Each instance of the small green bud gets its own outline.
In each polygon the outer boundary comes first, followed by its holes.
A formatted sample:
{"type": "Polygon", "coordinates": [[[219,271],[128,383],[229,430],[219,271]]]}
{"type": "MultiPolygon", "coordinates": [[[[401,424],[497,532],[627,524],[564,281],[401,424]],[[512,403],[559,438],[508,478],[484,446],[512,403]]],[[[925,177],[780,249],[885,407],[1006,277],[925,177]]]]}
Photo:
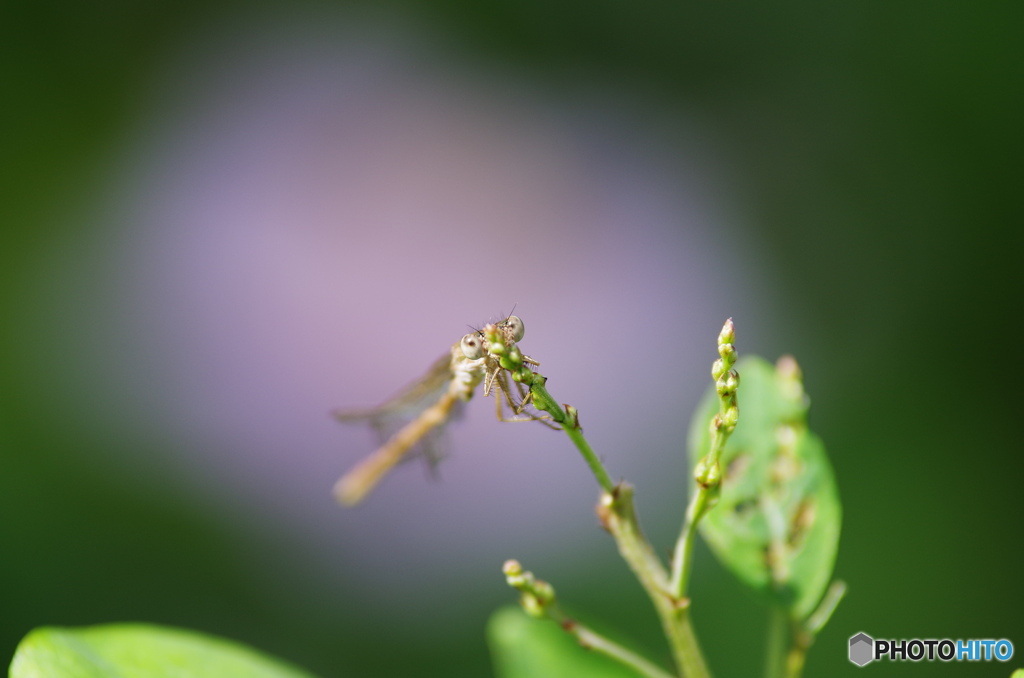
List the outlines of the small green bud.
{"type": "Polygon", "coordinates": [[[595,507],[595,511],[600,525],[605,530],[610,531],[611,521],[615,503],[615,498],[609,493],[601,493],[599,501],[595,507]]]}
{"type": "Polygon", "coordinates": [[[699,479],[706,473],[708,464],[708,460],[706,456],[700,459],[696,465],[694,469],[694,477],[699,483],[699,479]]]}
{"type": "Polygon", "coordinates": [[[528,587],[529,582],[527,580],[524,574],[513,574],[506,576],[506,582],[509,586],[518,590],[522,590],[528,587]]]}
{"type": "Polygon", "coordinates": [[[488,324],[482,330],[489,345],[503,345],[503,339],[499,334],[496,326],[492,324],[488,324]]]}
{"type": "Polygon", "coordinates": [[[784,379],[801,380],[802,376],[801,370],[798,363],[792,355],[783,355],[777,360],[776,367],[776,371],[779,376],[784,379]]]}
{"type": "Polygon", "coordinates": [[[502,355],[499,360],[499,363],[501,367],[507,370],[514,370],[517,366],[508,356],[502,355]]]}
{"type": "Polygon", "coordinates": [[[556,596],[553,588],[548,582],[541,580],[537,580],[533,588],[533,594],[542,605],[549,605],[554,602],[556,596]]]}
{"type": "Polygon", "coordinates": [[[776,371],[784,397],[791,402],[806,407],[806,398],[802,381],[802,372],[795,358],[789,355],[784,355],[776,362],[776,371]]]}
{"type": "Polygon", "coordinates": [[[721,378],[726,371],[726,367],[724,363],[721,359],[716,359],[713,364],[711,373],[713,378],[716,382],[721,378]]]}
{"type": "Polygon", "coordinates": [[[719,395],[723,396],[734,393],[739,388],[739,374],[734,370],[730,370],[724,377],[719,379],[716,385],[719,395]]]}
{"type": "Polygon", "coordinates": [[[735,348],[732,344],[720,344],[718,348],[720,356],[724,363],[730,367],[735,364],[737,357],[737,352],[735,348]]]}
{"type": "Polygon", "coordinates": [[[544,604],[535,596],[533,594],[524,592],[520,598],[520,603],[526,613],[535,618],[543,618],[545,615],[544,604]]]}
{"type": "Polygon", "coordinates": [[[704,457],[698,463],[695,469],[694,476],[696,482],[706,489],[719,486],[721,482],[721,466],[717,460],[709,464],[708,458],[704,457]]]}
{"type": "Polygon", "coordinates": [[[729,388],[727,377],[724,377],[717,380],[715,385],[716,387],[716,391],[720,399],[728,398],[731,394],[733,390],[729,388]]]}
{"type": "Polygon", "coordinates": [[[727,409],[722,419],[722,424],[725,428],[730,430],[736,427],[739,417],[739,409],[737,405],[733,405],[727,409]]]}
{"type": "Polygon", "coordinates": [[[568,428],[575,429],[580,429],[578,412],[576,408],[568,404],[564,404],[565,411],[568,418],[566,425],[568,428]]]}
{"type": "Polygon", "coordinates": [[[722,329],[718,338],[718,342],[720,345],[725,344],[733,344],[735,340],[735,327],[731,317],[724,324],[722,329]]]}
{"type": "Polygon", "coordinates": [[[723,424],[719,414],[715,414],[712,418],[710,424],[710,433],[713,437],[723,426],[723,424]]]}
{"type": "Polygon", "coordinates": [[[534,582],[534,578],[532,572],[524,571],[520,563],[514,559],[506,561],[503,565],[503,570],[508,585],[521,591],[525,591],[531,589],[534,582]]]}

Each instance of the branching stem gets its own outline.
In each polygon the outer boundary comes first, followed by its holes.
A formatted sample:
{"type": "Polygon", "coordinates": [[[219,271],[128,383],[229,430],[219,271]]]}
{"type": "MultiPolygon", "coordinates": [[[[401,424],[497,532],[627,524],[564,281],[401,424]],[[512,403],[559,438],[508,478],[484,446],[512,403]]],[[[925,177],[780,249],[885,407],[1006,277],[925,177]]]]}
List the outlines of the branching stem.
{"type": "Polygon", "coordinates": [[[518,561],[510,560],[505,563],[503,568],[508,584],[521,592],[521,605],[531,616],[539,618],[545,617],[555,622],[564,630],[576,638],[581,646],[608,656],[649,678],[673,678],[673,676],[645,658],[593,630],[565,614],[558,604],[553,586],[544,581],[536,579],[532,573],[524,570],[518,561]]]}
{"type": "MultiPolygon", "coordinates": [[[[689,611],[689,601],[682,595],[686,587],[696,524],[716,498],[721,476],[718,459],[738,416],[735,394],[739,376],[731,369],[736,357],[732,342],[733,326],[730,318],[719,337],[719,351],[722,358],[712,367],[722,402],[720,414],[714,418],[711,454],[699,465],[696,473],[699,489],[693,496],[675,553],[671,582],[665,567],[641,531],[633,501],[633,488],[626,483],[614,484],[600,460],[583,435],[575,407],[559,405],[546,389],[546,378],[531,369],[517,352],[504,350],[498,333],[490,325],[485,331],[490,350],[501,356],[501,367],[511,372],[513,379],[530,387],[529,401],[539,410],[547,413],[566,433],[580,452],[603,491],[597,512],[602,524],[615,538],[619,551],[648,594],[658,614],[680,675],[690,678],[709,678],[710,674],[692,627],[689,611]]],[[[535,595],[523,604],[527,608],[538,605],[556,610],[552,590],[551,599],[545,604],[535,595]]],[[[572,632],[563,619],[563,627],[572,632]]],[[[544,610],[549,617],[556,613],[544,610]]]]}

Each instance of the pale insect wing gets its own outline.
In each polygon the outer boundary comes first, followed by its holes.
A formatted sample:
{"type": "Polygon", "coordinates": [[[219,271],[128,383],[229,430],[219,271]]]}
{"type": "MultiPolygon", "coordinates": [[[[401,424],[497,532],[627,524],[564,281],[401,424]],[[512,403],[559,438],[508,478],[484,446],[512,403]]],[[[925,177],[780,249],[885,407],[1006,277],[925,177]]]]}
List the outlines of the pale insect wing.
{"type": "Polygon", "coordinates": [[[343,422],[354,422],[380,420],[397,417],[413,418],[420,412],[435,403],[447,387],[452,378],[451,363],[451,355],[447,354],[437,359],[423,376],[409,384],[396,394],[377,407],[359,410],[337,410],[332,413],[335,418],[343,422]]]}
{"type": "Polygon", "coordinates": [[[361,502],[396,464],[406,458],[410,451],[430,430],[446,423],[450,417],[452,408],[459,400],[453,393],[444,393],[438,401],[405,426],[377,450],[354,466],[339,479],[334,488],[334,494],[341,503],[352,506],[361,502]]]}
{"type": "Polygon", "coordinates": [[[449,425],[461,419],[465,410],[465,402],[457,399],[451,406],[450,413],[445,424],[431,429],[420,440],[412,449],[410,454],[417,457],[421,457],[426,461],[430,476],[434,479],[439,479],[438,467],[447,455],[448,444],[447,444],[449,425]]]}
{"type": "MultiPolygon", "coordinates": [[[[448,388],[453,376],[451,368],[451,353],[437,359],[423,376],[408,385],[395,395],[377,407],[363,410],[338,410],[332,413],[336,419],[345,423],[368,423],[376,433],[379,445],[383,445],[408,423],[437,402],[448,388]]],[[[427,461],[431,475],[435,475],[437,465],[444,456],[445,431],[447,424],[458,419],[461,415],[463,403],[457,402],[452,406],[447,422],[426,432],[418,442],[414,444],[404,456],[403,461],[419,456],[427,461]]]]}

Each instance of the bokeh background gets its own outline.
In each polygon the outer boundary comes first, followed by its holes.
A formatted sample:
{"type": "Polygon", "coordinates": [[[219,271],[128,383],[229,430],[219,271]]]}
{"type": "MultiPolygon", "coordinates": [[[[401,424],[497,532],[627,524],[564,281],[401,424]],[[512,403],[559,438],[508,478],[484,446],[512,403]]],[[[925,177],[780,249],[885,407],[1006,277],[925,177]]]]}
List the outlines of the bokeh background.
{"type": "MultiPolygon", "coordinates": [[[[798,357],[812,398],[811,425],[827,442],[845,508],[837,573],[850,592],[808,656],[807,676],[846,675],[848,637],[1010,638],[1024,667],[1021,404],[1017,342],[1022,288],[1022,58],[1019,8],[1012,3],[911,6],[879,2],[748,7],[726,4],[394,2],[3,3],[0,7],[0,220],[3,235],[0,270],[0,656],[7,657],[31,627],[136,620],[185,626],[246,641],[325,676],[481,676],[491,672],[483,630],[490,611],[514,599],[499,571],[510,556],[555,584],[568,607],[660,659],[667,657],[652,610],[592,515],[597,487],[567,440],[537,425],[495,423],[490,403],[477,398],[448,438],[449,456],[435,481],[416,463],[401,467],[357,510],[340,510],[329,495],[335,478],[376,445],[370,431],[333,423],[329,410],[377,403],[417,376],[461,334],[516,307],[528,327],[523,349],[541,361],[553,395],[578,407],[588,435],[614,475],[636,483],[642,520],[654,543],[668,552],[684,509],[687,464],[682,444],[691,411],[706,387],[720,323],[735,318],[740,353],[798,357]]],[[[759,672],[766,615],[700,547],[694,578],[696,624],[717,676],[759,672]]],[[[942,665],[872,665],[877,675],[1009,675],[1009,665],[942,665]]]]}

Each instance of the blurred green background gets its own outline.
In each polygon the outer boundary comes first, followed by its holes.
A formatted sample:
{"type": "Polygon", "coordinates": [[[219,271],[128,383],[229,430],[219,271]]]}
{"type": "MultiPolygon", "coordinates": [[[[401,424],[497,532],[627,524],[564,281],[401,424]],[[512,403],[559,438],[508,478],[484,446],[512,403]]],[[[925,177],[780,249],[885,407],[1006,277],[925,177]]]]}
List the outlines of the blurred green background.
{"type": "MultiPolygon", "coordinates": [[[[159,438],[129,416],[116,427],[94,421],[82,399],[106,399],[106,384],[61,351],[74,324],[47,305],[56,292],[38,272],[57,252],[72,259],[96,255],[76,248],[82,230],[105,231],[94,215],[113,156],[151,109],[157,75],[198,37],[216,44],[218,32],[260,17],[313,17],[326,24],[358,17],[404,26],[484,73],[493,65],[542,90],[585,80],[659,112],[662,125],[698,121],[727,170],[746,231],[721,236],[748,240],[781,285],[775,293],[798,327],[778,326],[754,338],[737,317],[740,351],[795,354],[804,366],[813,428],[827,443],[845,507],[837,576],[849,582],[849,594],[809,655],[807,675],[837,675],[856,670],[846,659],[846,640],[858,631],[885,638],[1009,638],[1018,646],[1013,666],[1024,666],[1021,518],[1024,508],[1017,321],[1021,308],[1024,52],[1020,45],[1020,7],[1010,3],[919,5],[883,3],[774,5],[578,2],[477,3],[408,1],[373,4],[155,2],[102,4],[5,2],[0,8],[0,224],[3,238],[0,268],[0,655],[9,657],[21,636],[37,625],[139,620],[185,626],[240,639],[324,675],[478,676],[490,672],[482,626],[489,608],[511,599],[494,567],[493,589],[452,594],[466,603],[426,609],[376,599],[347,581],[341,560],[331,586],[303,598],[295,581],[324,579],[322,566],[291,557],[287,529],[267,531],[218,504],[197,500],[167,460],[181,440],[159,438]]],[[[695,574],[696,621],[716,676],[747,675],[759,665],[765,615],[707,556],[695,574]]],[[[664,658],[652,612],[616,557],[610,540],[581,576],[576,567],[541,572],[575,608],[664,658]]],[[[877,674],[1008,676],[1012,666],[939,664],[871,666],[877,674]]],[[[67,291],[82,319],[104,304],[84,283],[67,291]]],[[[130,354],[133,336],[93,336],[81,341],[113,341],[130,354]]],[[[693,404],[707,382],[684,385],[693,404]]],[[[714,357],[707,352],[685,359],[702,366],[714,357]]],[[[653,513],[640,490],[641,515],[653,513]]],[[[711,339],[718,326],[698,329],[711,339]]]]}

